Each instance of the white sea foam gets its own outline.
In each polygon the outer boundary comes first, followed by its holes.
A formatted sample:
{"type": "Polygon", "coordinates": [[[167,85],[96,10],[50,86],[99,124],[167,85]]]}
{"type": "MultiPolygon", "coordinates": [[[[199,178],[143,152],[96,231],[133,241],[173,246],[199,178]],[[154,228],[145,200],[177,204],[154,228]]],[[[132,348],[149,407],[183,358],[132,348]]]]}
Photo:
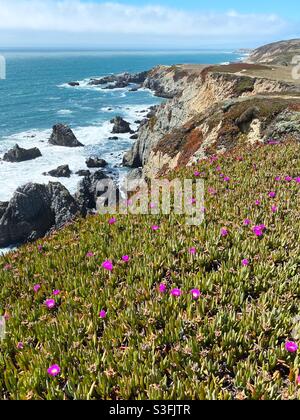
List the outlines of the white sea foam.
{"type": "MultiPolygon", "coordinates": [[[[50,145],[48,141],[51,134],[51,130],[32,130],[15,134],[1,140],[0,145],[0,155],[2,155],[17,143],[24,148],[38,147],[42,153],[42,157],[31,161],[16,163],[12,163],[0,161],[0,201],[6,201],[10,199],[17,188],[22,185],[29,182],[46,183],[49,181],[60,182],[72,193],[76,191],[78,182],[81,178],[74,174],[79,170],[86,168],[85,160],[89,157],[95,155],[100,156],[109,162],[111,167],[119,166],[121,164],[123,155],[132,145],[134,140],[130,139],[130,134],[118,134],[118,140],[110,140],[107,138],[111,137],[112,125],[109,121],[104,122],[97,122],[87,127],[75,127],[73,131],[80,142],[86,146],[83,148],[68,148],[50,145]],[[68,164],[73,173],[70,178],[55,178],[41,175],[63,164],[68,164]]],[[[150,105],[141,105],[119,107],[120,112],[126,120],[130,122],[133,130],[138,129],[138,124],[134,123],[137,119],[141,119],[144,115],[140,110],[148,111],[150,105]]]]}
{"type": "Polygon", "coordinates": [[[73,114],[73,111],[68,109],[64,109],[57,111],[57,114],[60,115],[68,115],[73,114]]]}

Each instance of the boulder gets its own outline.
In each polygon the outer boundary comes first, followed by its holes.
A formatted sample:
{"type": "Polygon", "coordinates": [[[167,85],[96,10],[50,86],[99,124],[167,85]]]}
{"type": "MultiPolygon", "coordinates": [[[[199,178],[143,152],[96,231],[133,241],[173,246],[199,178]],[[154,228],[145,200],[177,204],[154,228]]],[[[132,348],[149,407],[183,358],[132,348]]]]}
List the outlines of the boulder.
{"type": "Polygon", "coordinates": [[[47,175],[53,177],[57,177],[57,178],[61,177],[65,177],[69,178],[70,177],[72,173],[68,165],[62,165],[55,169],[50,171],[47,173],[43,173],[43,175],[47,175]]]}
{"type": "Polygon", "coordinates": [[[81,215],[85,216],[89,213],[96,208],[97,192],[96,194],[97,187],[97,183],[102,180],[109,179],[103,172],[99,170],[93,174],[90,174],[84,177],[78,184],[77,191],[75,195],[75,199],[80,209],[81,215]]]}
{"type": "Polygon", "coordinates": [[[76,176],[77,175],[81,177],[89,176],[91,173],[89,170],[80,170],[76,172],[76,176]]]}
{"type": "Polygon", "coordinates": [[[83,144],[80,143],[69,126],[62,124],[57,124],[53,126],[53,131],[49,140],[49,143],[53,145],[59,146],[70,147],[83,147],[83,144]]]}
{"type": "Polygon", "coordinates": [[[103,168],[107,166],[109,164],[103,159],[99,158],[95,157],[97,158],[90,157],[90,158],[86,160],[86,164],[88,168],[103,168]]]}
{"type": "Polygon", "coordinates": [[[113,137],[110,137],[107,139],[112,140],[117,140],[120,138],[116,136],[111,136],[113,137]]]}
{"type": "Polygon", "coordinates": [[[133,133],[133,132],[130,127],[130,124],[122,118],[119,116],[118,116],[111,120],[111,123],[115,125],[114,126],[112,132],[114,134],[129,133],[133,133]]]}
{"type": "Polygon", "coordinates": [[[17,189],[4,211],[0,220],[0,247],[4,247],[35,240],[42,237],[52,229],[58,229],[75,218],[79,213],[79,208],[75,200],[64,186],[59,183],[50,183],[47,185],[29,183],[17,189]]]}
{"type": "Polygon", "coordinates": [[[72,87],[75,87],[80,86],[80,83],[78,82],[69,82],[68,85],[72,87]]]}
{"type": "Polygon", "coordinates": [[[24,149],[20,147],[19,147],[17,143],[15,146],[4,155],[3,160],[9,162],[20,162],[35,159],[42,156],[41,152],[38,148],[24,149]]]}
{"type": "Polygon", "coordinates": [[[0,202],[0,219],[1,219],[6,210],[8,206],[9,202],[0,202]]]}

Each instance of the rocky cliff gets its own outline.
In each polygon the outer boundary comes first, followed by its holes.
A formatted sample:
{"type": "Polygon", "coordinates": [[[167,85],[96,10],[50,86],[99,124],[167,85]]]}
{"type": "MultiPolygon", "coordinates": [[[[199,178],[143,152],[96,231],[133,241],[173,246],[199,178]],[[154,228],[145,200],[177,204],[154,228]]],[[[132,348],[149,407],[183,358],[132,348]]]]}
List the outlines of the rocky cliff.
{"type": "Polygon", "coordinates": [[[144,177],[153,177],[161,175],[171,169],[191,164],[196,160],[214,153],[225,151],[241,142],[253,143],[274,138],[281,140],[291,135],[300,137],[300,86],[287,80],[283,80],[267,66],[240,63],[226,66],[187,66],[157,67],[150,73],[143,85],[170,99],[158,107],[154,115],[140,127],[137,140],[132,149],[124,158],[124,164],[131,167],[143,167],[144,177]]]}

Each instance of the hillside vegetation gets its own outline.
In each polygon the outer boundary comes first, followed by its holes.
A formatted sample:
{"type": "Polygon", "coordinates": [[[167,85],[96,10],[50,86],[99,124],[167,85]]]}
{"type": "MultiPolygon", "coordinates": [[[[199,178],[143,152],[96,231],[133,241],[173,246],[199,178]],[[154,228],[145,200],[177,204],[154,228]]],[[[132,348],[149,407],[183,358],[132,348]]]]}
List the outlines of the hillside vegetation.
{"type": "Polygon", "coordinates": [[[116,216],[116,221],[110,220],[110,216],[93,216],[75,223],[39,242],[27,245],[0,259],[0,315],[5,315],[7,332],[5,339],[0,342],[0,399],[281,399],[299,399],[299,352],[295,346],[300,344],[299,296],[300,292],[300,144],[291,140],[284,144],[245,146],[217,158],[199,162],[196,166],[176,171],[171,177],[188,178],[202,176],[205,180],[205,222],[200,226],[187,226],[184,216],[116,216]]]}

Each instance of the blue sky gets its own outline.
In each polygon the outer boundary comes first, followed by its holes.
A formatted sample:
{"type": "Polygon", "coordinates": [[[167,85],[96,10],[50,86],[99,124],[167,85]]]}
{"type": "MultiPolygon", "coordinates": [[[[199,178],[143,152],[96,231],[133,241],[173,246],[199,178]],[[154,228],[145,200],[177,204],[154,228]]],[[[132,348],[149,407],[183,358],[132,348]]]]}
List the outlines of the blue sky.
{"type": "Polygon", "coordinates": [[[150,49],[178,48],[196,48],[253,47],[277,40],[300,37],[300,9],[299,0],[280,1],[276,0],[227,1],[223,0],[187,0],[183,1],[175,0],[110,0],[109,2],[97,0],[0,0],[0,47],[56,47],[89,48],[145,48],[150,49]]]}

